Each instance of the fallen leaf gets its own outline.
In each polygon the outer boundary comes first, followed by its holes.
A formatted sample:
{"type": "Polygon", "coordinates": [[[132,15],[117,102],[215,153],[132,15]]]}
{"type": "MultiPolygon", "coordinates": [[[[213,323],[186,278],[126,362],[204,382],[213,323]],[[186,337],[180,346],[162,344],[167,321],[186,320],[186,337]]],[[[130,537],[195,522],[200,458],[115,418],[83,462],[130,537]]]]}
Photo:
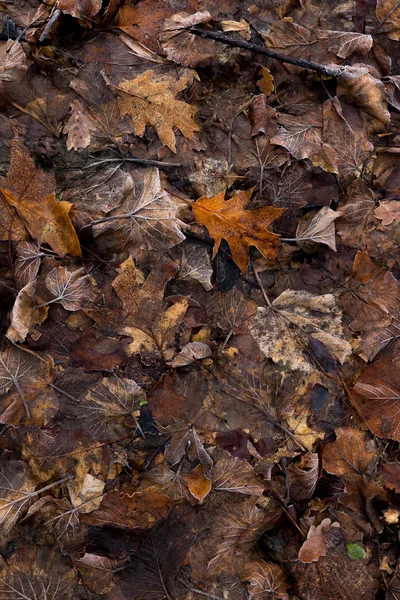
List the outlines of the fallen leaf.
{"type": "Polygon", "coordinates": [[[257,82],[257,86],[262,93],[267,97],[275,90],[274,84],[274,79],[271,74],[269,69],[265,67],[261,67],[260,71],[261,77],[257,82]]]}
{"type": "Polygon", "coordinates": [[[365,368],[355,385],[350,396],[351,403],[365,421],[372,432],[379,437],[392,439],[400,441],[400,378],[398,365],[389,358],[379,358],[373,363],[365,368]]]}
{"type": "Polygon", "coordinates": [[[16,521],[22,517],[29,507],[33,497],[36,484],[32,476],[24,462],[15,459],[8,461],[1,460],[0,465],[0,527],[3,535],[10,531],[16,521]]]}
{"type": "Polygon", "coordinates": [[[151,271],[144,284],[132,258],[128,258],[120,267],[119,272],[112,285],[123,305],[122,314],[121,310],[107,309],[86,309],[86,313],[97,322],[108,328],[112,327],[117,333],[131,337],[133,342],[126,348],[129,355],[138,352],[152,352],[164,356],[166,360],[171,359],[174,354],[171,347],[175,339],[175,335],[180,322],[185,314],[189,303],[187,298],[182,299],[168,308],[163,298],[165,285],[175,274],[178,268],[176,264],[169,260],[162,261],[151,271]]]}
{"type": "Polygon", "coordinates": [[[99,243],[106,247],[125,247],[127,243],[134,247],[139,247],[148,250],[152,249],[165,250],[182,242],[186,238],[181,230],[189,227],[179,219],[179,214],[182,209],[182,203],[162,188],[158,168],[137,169],[129,177],[129,184],[124,193],[121,204],[109,212],[102,218],[92,221],[94,235],[99,243]]]}
{"type": "Polygon", "coordinates": [[[283,568],[277,564],[259,559],[247,562],[240,574],[241,580],[249,583],[249,594],[252,599],[257,600],[263,600],[268,597],[278,600],[288,600],[289,596],[287,590],[291,587],[283,568]]]}
{"type": "Polygon", "coordinates": [[[242,18],[240,21],[226,20],[221,21],[221,25],[224,32],[237,32],[242,37],[246,40],[249,40],[251,36],[249,23],[242,18]]]}
{"type": "Polygon", "coordinates": [[[87,473],[82,481],[77,484],[74,482],[69,482],[68,487],[72,506],[78,509],[80,513],[86,514],[98,509],[102,501],[103,496],[102,493],[106,484],[98,478],[95,477],[89,473],[87,473]]]}
{"type": "Polygon", "coordinates": [[[48,312],[48,308],[43,306],[38,308],[35,301],[36,281],[30,281],[27,285],[20,290],[14,304],[10,319],[10,326],[7,331],[7,337],[13,342],[23,342],[34,326],[39,325],[47,318],[48,312]]]}
{"type": "Polygon", "coordinates": [[[310,452],[301,457],[299,464],[291,464],[287,471],[287,480],[288,496],[291,501],[297,502],[307,500],[312,497],[316,487],[319,475],[319,465],[318,454],[310,452]]]}
{"type": "Polygon", "coordinates": [[[323,454],[323,468],[328,472],[340,476],[350,477],[354,474],[361,474],[366,472],[371,462],[375,455],[375,451],[366,449],[365,437],[363,432],[354,428],[338,428],[336,431],[336,441],[325,446],[323,454]]]}
{"type": "Polygon", "coordinates": [[[186,344],[170,363],[169,363],[171,367],[175,368],[187,365],[192,363],[196,360],[198,360],[209,357],[212,353],[210,347],[206,343],[200,342],[192,342],[187,344],[186,344]]]}
{"type": "Polygon", "coordinates": [[[396,223],[400,221],[400,203],[395,200],[390,201],[386,201],[380,202],[378,207],[374,211],[375,217],[382,221],[382,225],[386,226],[396,222],[396,223]]]}
{"type": "Polygon", "coordinates": [[[282,146],[296,159],[303,159],[315,157],[321,153],[322,135],[322,121],[320,115],[311,113],[297,116],[279,113],[277,117],[279,127],[278,134],[272,137],[270,143],[282,146]]]}
{"type": "Polygon", "coordinates": [[[79,101],[75,100],[71,102],[71,114],[63,129],[63,133],[67,135],[67,141],[66,143],[68,152],[73,149],[76,150],[90,146],[92,132],[96,130],[96,126],[79,101]]]}
{"type": "Polygon", "coordinates": [[[12,41],[11,39],[6,42],[0,42],[0,81],[21,81],[24,75],[27,70],[26,57],[22,47],[19,41],[12,41]]]}
{"type": "Polygon", "coordinates": [[[311,337],[324,344],[332,356],[342,364],[352,351],[350,344],[345,340],[341,323],[341,313],[337,307],[334,297],[330,294],[319,296],[303,291],[287,290],[272,302],[269,308],[259,307],[256,315],[250,321],[248,327],[257,344],[266,357],[293,370],[299,369],[307,373],[312,372],[313,368],[311,362],[306,359],[303,352],[307,347],[307,339],[311,337]],[[304,335],[305,341],[301,342],[304,335]]]}
{"type": "Polygon", "coordinates": [[[20,290],[35,279],[40,267],[42,259],[46,255],[36,244],[28,242],[19,242],[16,247],[16,259],[14,265],[14,275],[18,289],[20,290]]]}
{"type": "Polygon", "coordinates": [[[305,252],[313,252],[316,248],[316,244],[324,244],[336,252],[335,229],[334,221],[343,214],[338,211],[336,212],[327,207],[322,207],[317,213],[310,212],[300,219],[297,227],[295,241],[305,252]]]}
{"type": "Polygon", "coordinates": [[[204,226],[208,229],[210,236],[214,238],[215,242],[213,253],[214,259],[223,238],[228,242],[232,253],[232,257],[243,273],[247,273],[249,246],[255,246],[265,258],[273,259],[277,253],[279,236],[267,230],[266,227],[283,213],[285,209],[278,209],[269,206],[252,210],[245,210],[254,189],[250,189],[246,191],[240,191],[231,199],[225,201],[225,192],[219,193],[212,198],[201,197],[193,206],[193,213],[197,223],[204,226]]]}
{"type": "Polygon", "coordinates": [[[207,23],[211,20],[210,12],[204,11],[189,15],[186,13],[178,13],[165,20],[163,28],[159,37],[162,47],[167,57],[171,60],[179,64],[190,67],[199,67],[207,65],[216,56],[216,44],[214,40],[204,39],[198,36],[193,35],[188,29],[197,25],[207,23]]]}
{"type": "Polygon", "coordinates": [[[218,460],[214,466],[212,473],[212,487],[214,491],[237,493],[248,495],[259,496],[263,493],[264,488],[256,476],[253,468],[246,460],[230,456],[226,452],[225,455],[218,460]]]}
{"type": "Polygon", "coordinates": [[[400,40],[400,8],[397,3],[397,0],[377,0],[376,5],[376,17],[381,23],[381,30],[386,31],[389,38],[396,41],[400,40]]]}
{"type": "Polygon", "coordinates": [[[68,202],[63,201],[57,202],[54,195],[55,183],[54,176],[37,169],[29,153],[19,138],[14,136],[11,148],[11,161],[7,177],[0,177],[0,189],[9,205],[15,208],[19,216],[29,232],[39,245],[47,242],[53,250],[61,256],[68,254],[75,256],[81,256],[80,244],[70,219],[69,214],[72,205],[68,202]]]}
{"type": "Polygon", "coordinates": [[[78,311],[92,301],[92,290],[89,277],[83,268],[72,271],[65,267],[56,267],[50,271],[45,280],[46,286],[49,291],[54,297],[46,304],[60,302],[65,309],[71,311],[78,311]]]}
{"type": "Polygon", "coordinates": [[[194,119],[196,107],[176,99],[176,95],[186,88],[191,78],[190,74],[186,72],[182,76],[177,78],[174,74],[157,74],[154,70],[149,70],[132,80],[124,80],[117,86],[118,94],[118,105],[122,116],[129,115],[132,120],[134,134],[140,137],[144,136],[146,124],[154,127],[163,145],[167,146],[176,153],[175,136],[173,129],[175,126],[187,139],[194,140],[194,132],[201,130],[194,119]]]}
{"type": "Polygon", "coordinates": [[[211,480],[205,476],[204,470],[201,464],[198,464],[189,474],[187,478],[187,482],[189,490],[193,497],[195,498],[202,504],[204,499],[209,493],[211,489],[211,480]]]}
{"type": "Polygon", "coordinates": [[[211,279],[213,272],[209,254],[205,246],[198,244],[195,242],[186,242],[180,246],[180,257],[177,261],[179,265],[179,271],[176,278],[177,280],[188,281],[192,280],[197,281],[202,285],[204,289],[208,291],[212,289],[211,279]]]}
{"type": "Polygon", "coordinates": [[[370,73],[367,66],[362,64],[342,67],[342,71],[341,75],[338,79],[338,85],[337,92],[339,96],[344,95],[348,101],[361,108],[381,122],[384,126],[388,126],[390,119],[390,115],[388,110],[384,84],[370,73]]]}
{"type": "Polygon", "coordinates": [[[300,549],[298,559],[304,563],[309,563],[317,561],[323,556],[326,556],[327,548],[326,540],[324,536],[327,530],[331,527],[335,528],[340,527],[340,524],[336,522],[332,523],[330,518],[326,518],[316,527],[312,524],[307,534],[307,538],[300,549]]]}

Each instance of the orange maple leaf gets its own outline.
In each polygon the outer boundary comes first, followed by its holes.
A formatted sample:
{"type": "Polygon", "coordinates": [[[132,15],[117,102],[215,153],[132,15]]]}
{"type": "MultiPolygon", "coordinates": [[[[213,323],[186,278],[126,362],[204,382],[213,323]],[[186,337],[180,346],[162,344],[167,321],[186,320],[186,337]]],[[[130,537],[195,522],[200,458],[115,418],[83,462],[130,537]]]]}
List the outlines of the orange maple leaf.
{"type": "Polygon", "coordinates": [[[279,217],[286,210],[269,206],[252,210],[244,210],[255,188],[244,191],[240,191],[231,199],[225,201],[225,190],[211,198],[201,197],[193,206],[193,212],[197,224],[205,226],[215,241],[213,259],[219,248],[222,239],[226,240],[230,247],[233,259],[243,273],[246,273],[248,264],[248,254],[250,246],[255,246],[266,259],[274,259],[277,253],[279,236],[266,229],[268,225],[279,217]]]}

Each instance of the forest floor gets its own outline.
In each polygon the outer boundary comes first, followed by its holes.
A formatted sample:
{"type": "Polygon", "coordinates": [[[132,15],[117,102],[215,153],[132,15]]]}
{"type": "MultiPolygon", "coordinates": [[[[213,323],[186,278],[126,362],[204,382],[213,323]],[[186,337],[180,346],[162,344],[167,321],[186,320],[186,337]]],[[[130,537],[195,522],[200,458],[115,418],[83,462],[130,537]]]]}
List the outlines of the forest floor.
{"type": "Polygon", "coordinates": [[[0,0],[0,286],[1,290],[0,407],[0,600],[400,600],[400,354],[400,253],[400,1],[381,0],[0,0]]]}

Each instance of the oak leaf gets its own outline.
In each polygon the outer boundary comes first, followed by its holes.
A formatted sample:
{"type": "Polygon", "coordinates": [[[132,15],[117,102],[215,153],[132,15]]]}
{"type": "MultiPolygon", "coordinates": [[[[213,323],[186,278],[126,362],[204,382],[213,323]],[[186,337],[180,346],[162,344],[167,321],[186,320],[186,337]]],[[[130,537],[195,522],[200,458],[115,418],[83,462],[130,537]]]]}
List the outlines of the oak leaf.
{"type": "MultiPolygon", "coordinates": [[[[263,354],[277,363],[285,365],[293,370],[299,369],[308,373],[312,372],[313,368],[310,362],[306,360],[303,352],[307,345],[309,336],[321,343],[327,348],[330,354],[342,364],[352,351],[350,344],[344,339],[341,321],[341,313],[336,305],[333,295],[329,294],[318,296],[305,291],[286,290],[270,304],[269,308],[259,307],[256,314],[249,323],[249,329],[263,354]]],[[[311,358],[313,353],[309,352],[311,358]]]]}
{"type": "Polygon", "coordinates": [[[267,230],[266,227],[280,216],[285,210],[269,206],[251,210],[245,210],[253,192],[253,188],[246,191],[240,191],[231,199],[225,201],[225,191],[219,193],[212,198],[201,197],[193,206],[193,213],[197,223],[206,227],[210,235],[215,241],[213,253],[214,259],[223,238],[227,241],[232,253],[232,257],[243,273],[247,272],[248,260],[248,253],[251,246],[255,246],[265,258],[273,259],[277,254],[279,236],[267,230]]]}
{"type": "Polygon", "coordinates": [[[127,244],[149,250],[153,249],[166,250],[182,242],[186,238],[181,230],[189,227],[179,219],[179,214],[182,209],[182,203],[162,188],[158,168],[137,169],[129,178],[120,205],[107,213],[107,216],[92,222],[94,235],[100,244],[109,247],[114,247],[119,244],[124,248],[127,244]]]}
{"type": "Polygon", "coordinates": [[[191,78],[190,74],[186,72],[181,76],[176,77],[175,74],[156,74],[154,70],[149,70],[132,80],[124,80],[117,86],[118,94],[118,104],[122,116],[128,114],[132,118],[134,134],[140,137],[144,136],[146,124],[154,127],[163,145],[167,146],[176,153],[174,126],[181,131],[182,135],[190,140],[194,139],[194,132],[201,130],[194,119],[196,107],[176,99],[176,95],[186,88],[191,78]]]}
{"type": "Polygon", "coordinates": [[[269,69],[265,67],[261,67],[260,72],[261,78],[257,82],[257,86],[262,93],[267,97],[273,92],[275,88],[274,83],[274,79],[271,74],[269,69]]]}
{"type": "Polygon", "coordinates": [[[10,206],[14,207],[23,223],[38,244],[47,243],[55,252],[61,256],[68,254],[75,256],[81,256],[81,251],[77,235],[69,217],[69,213],[72,206],[69,202],[55,200],[55,180],[53,175],[48,175],[44,171],[37,169],[29,153],[19,138],[14,136],[11,146],[11,160],[7,177],[0,177],[0,190],[10,206]]]}

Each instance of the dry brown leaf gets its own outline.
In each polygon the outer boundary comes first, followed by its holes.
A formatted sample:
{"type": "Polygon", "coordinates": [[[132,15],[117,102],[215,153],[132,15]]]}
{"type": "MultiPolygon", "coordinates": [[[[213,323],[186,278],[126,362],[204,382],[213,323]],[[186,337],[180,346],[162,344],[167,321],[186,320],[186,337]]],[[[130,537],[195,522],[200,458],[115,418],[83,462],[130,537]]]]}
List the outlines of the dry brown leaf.
{"type": "Polygon", "coordinates": [[[374,434],[385,439],[389,438],[400,441],[400,373],[398,361],[387,358],[378,358],[375,362],[365,368],[355,385],[350,396],[351,402],[374,434]]]}
{"type": "Polygon", "coordinates": [[[263,492],[264,488],[259,481],[256,476],[253,468],[246,460],[231,456],[227,453],[215,463],[212,473],[212,487],[214,491],[237,493],[248,495],[260,496],[263,492]]]}
{"type": "Polygon", "coordinates": [[[269,69],[265,67],[261,67],[260,72],[261,78],[257,82],[257,86],[262,93],[267,97],[273,92],[275,88],[274,83],[274,79],[271,74],[269,69]]]}
{"type": "Polygon", "coordinates": [[[76,150],[90,146],[91,140],[92,132],[96,130],[96,126],[86,110],[78,100],[73,100],[71,103],[71,114],[63,129],[63,133],[68,135],[66,143],[68,152],[73,149],[76,150]]]}
{"type": "Polygon", "coordinates": [[[251,598],[255,600],[264,600],[268,598],[279,600],[288,600],[289,597],[287,591],[291,587],[283,568],[277,564],[260,559],[256,559],[245,564],[243,569],[240,574],[241,580],[248,582],[249,586],[248,590],[251,598]]]}
{"type": "Polygon", "coordinates": [[[175,368],[187,365],[192,363],[196,360],[198,360],[209,357],[212,353],[209,345],[203,342],[191,342],[186,344],[170,363],[168,363],[171,367],[175,368]]]}
{"type": "Polygon", "coordinates": [[[68,254],[75,256],[81,256],[81,251],[79,241],[70,219],[69,214],[72,205],[68,202],[63,201],[57,202],[54,195],[55,183],[54,176],[37,169],[29,153],[19,138],[14,136],[11,148],[11,160],[7,177],[0,177],[0,189],[9,205],[15,208],[19,216],[29,232],[39,245],[47,242],[53,250],[61,256],[68,254]]]}
{"type": "Polygon", "coordinates": [[[278,134],[271,138],[270,143],[285,147],[295,159],[300,159],[312,158],[321,154],[322,136],[322,120],[318,114],[312,113],[296,116],[279,113],[277,117],[279,126],[278,134]]]}
{"type": "Polygon", "coordinates": [[[342,364],[351,353],[352,349],[350,345],[344,337],[341,322],[341,313],[337,307],[333,295],[329,294],[319,296],[304,291],[286,290],[272,302],[269,308],[258,307],[256,316],[251,319],[248,326],[253,337],[264,355],[275,362],[293,370],[299,369],[304,372],[309,373],[313,371],[313,366],[305,357],[303,352],[307,345],[309,336],[315,339],[326,347],[330,354],[342,364]],[[305,342],[300,340],[305,335],[305,342]]]}
{"type": "Polygon", "coordinates": [[[14,276],[18,290],[21,289],[35,279],[40,267],[42,258],[47,255],[34,243],[26,242],[19,242],[16,246],[16,259],[14,265],[14,276]]]}
{"type": "Polygon", "coordinates": [[[19,292],[15,300],[10,319],[10,326],[7,331],[7,337],[13,342],[23,342],[34,326],[42,324],[47,317],[48,312],[48,308],[44,306],[38,308],[35,301],[36,281],[33,280],[26,284],[19,292]]]}
{"type": "Polygon", "coordinates": [[[189,227],[178,218],[184,204],[162,188],[159,170],[155,168],[147,169],[138,169],[128,176],[120,205],[107,213],[105,217],[92,221],[93,233],[99,244],[108,248],[132,246],[148,250],[154,249],[161,250],[166,250],[182,242],[186,238],[181,230],[189,227]]]}
{"type": "Polygon", "coordinates": [[[189,474],[187,478],[187,482],[189,490],[193,497],[195,498],[202,504],[204,499],[209,493],[211,489],[211,480],[205,475],[203,467],[200,463],[189,474]]]}
{"type": "Polygon", "coordinates": [[[400,222],[400,202],[394,200],[389,201],[383,201],[379,203],[379,207],[375,208],[374,212],[376,219],[377,217],[383,223],[381,224],[386,226],[392,224],[393,222],[397,223],[400,222]]]}
{"type": "Polygon", "coordinates": [[[13,459],[9,461],[0,461],[0,529],[3,536],[11,530],[16,521],[22,517],[29,507],[33,497],[36,483],[24,462],[13,459]]]}
{"type": "Polygon", "coordinates": [[[365,436],[362,431],[352,428],[338,428],[336,431],[336,441],[325,446],[323,454],[323,468],[328,472],[339,476],[350,477],[355,474],[362,474],[366,472],[368,467],[375,455],[374,451],[366,448],[365,436]]]}
{"type": "Polygon", "coordinates": [[[323,207],[317,212],[310,212],[299,220],[296,233],[295,242],[306,252],[314,252],[317,244],[324,244],[336,252],[335,229],[334,221],[343,214],[338,211],[336,212],[327,207],[323,207]]]}
{"type": "Polygon", "coordinates": [[[71,503],[74,508],[77,508],[80,513],[86,514],[98,509],[102,501],[103,497],[102,493],[106,484],[101,480],[88,473],[87,473],[83,479],[76,482],[68,482],[68,487],[71,503]]]}
{"type": "Polygon", "coordinates": [[[165,21],[163,29],[159,37],[162,47],[167,57],[171,60],[179,64],[189,67],[199,67],[207,65],[216,55],[216,43],[214,40],[204,39],[191,33],[188,28],[201,24],[208,23],[211,19],[210,12],[204,11],[190,15],[186,13],[179,13],[174,15],[165,21]]]}
{"type": "Polygon", "coordinates": [[[211,279],[213,272],[209,253],[204,245],[189,241],[180,246],[180,257],[177,261],[179,265],[179,271],[177,275],[177,280],[188,281],[197,281],[202,285],[204,289],[208,291],[213,288],[211,281],[211,279]]]}
{"type": "Polygon", "coordinates": [[[194,132],[201,130],[194,119],[196,107],[176,99],[176,95],[186,88],[192,77],[187,71],[177,78],[175,73],[159,74],[152,70],[148,70],[133,80],[124,80],[117,86],[118,94],[118,104],[121,115],[129,115],[132,120],[134,134],[142,138],[145,132],[146,124],[154,127],[163,145],[167,146],[176,153],[174,126],[188,139],[194,139],[194,132]]]}
{"type": "Polygon", "coordinates": [[[287,480],[288,496],[291,501],[298,502],[310,499],[312,496],[315,490],[319,475],[319,463],[318,454],[310,452],[301,457],[299,464],[291,464],[287,471],[287,480]]]}
{"type": "Polygon", "coordinates": [[[215,241],[213,253],[213,259],[216,255],[223,238],[228,242],[232,253],[232,257],[243,273],[246,273],[249,260],[248,255],[250,246],[255,246],[264,257],[272,259],[277,255],[279,236],[267,230],[267,226],[279,217],[285,210],[269,206],[252,210],[245,210],[253,192],[254,188],[246,191],[240,191],[231,199],[225,201],[225,192],[221,192],[212,198],[201,197],[193,206],[193,213],[197,223],[206,227],[210,235],[215,241]]]}
{"type": "Polygon", "coordinates": [[[339,528],[340,524],[336,522],[332,523],[330,518],[326,518],[316,527],[312,524],[307,534],[307,538],[300,549],[298,557],[301,562],[305,563],[309,563],[317,561],[323,556],[326,556],[327,550],[327,546],[324,534],[330,527],[339,528]]]}
{"type": "Polygon", "coordinates": [[[376,5],[376,17],[381,23],[381,30],[387,32],[388,37],[393,40],[398,41],[400,40],[400,7],[397,2],[397,0],[377,0],[376,5]]]}
{"type": "Polygon", "coordinates": [[[342,73],[338,80],[337,92],[339,96],[344,95],[348,101],[361,108],[381,122],[384,126],[388,126],[390,119],[390,114],[387,108],[387,102],[384,83],[369,73],[368,66],[361,64],[350,66],[343,66],[342,73]]]}
{"type": "Polygon", "coordinates": [[[0,42],[0,81],[21,81],[24,75],[27,70],[26,57],[22,47],[19,41],[8,40],[7,42],[0,42]]]}
{"type": "Polygon", "coordinates": [[[248,22],[242,18],[240,21],[226,20],[221,21],[221,25],[224,32],[237,32],[242,37],[246,40],[249,40],[251,36],[250,27],[248,22]]]}
{"type": "Polygon", "coordinates": [[[131,257],[120,266],[119,273],[112,285],[123,304],[123,312],[119,311],[113,314],[107,313],[102,317],[101,312],[91,315],[95,320],[99,318],[106,323],[116,319],[115,326],[118,333],[132,337],[132,342],[129,347],[130,354],[143,351],[161,353],[167,360],[171,358],[171,346],[174,341],[177,328],[188,307],[188,298],[180,300],[167,309],[163,298],[165,285],[175,274],[178,266],[170,260],[160,264],[152,271],[143,285],[141,278],[131,257]]]}
{"type": "Polygon", "coordinates": [[[72,271],[66,267],[59,267],[54,268],[50,271],[45,280],[46,286],[49,291],[54,297],[47,304],[58,302],[67,310],[72,311],[76,311],[81,309],[92,301],[92,289],[89,277],[83,268],[72,271]]]}

